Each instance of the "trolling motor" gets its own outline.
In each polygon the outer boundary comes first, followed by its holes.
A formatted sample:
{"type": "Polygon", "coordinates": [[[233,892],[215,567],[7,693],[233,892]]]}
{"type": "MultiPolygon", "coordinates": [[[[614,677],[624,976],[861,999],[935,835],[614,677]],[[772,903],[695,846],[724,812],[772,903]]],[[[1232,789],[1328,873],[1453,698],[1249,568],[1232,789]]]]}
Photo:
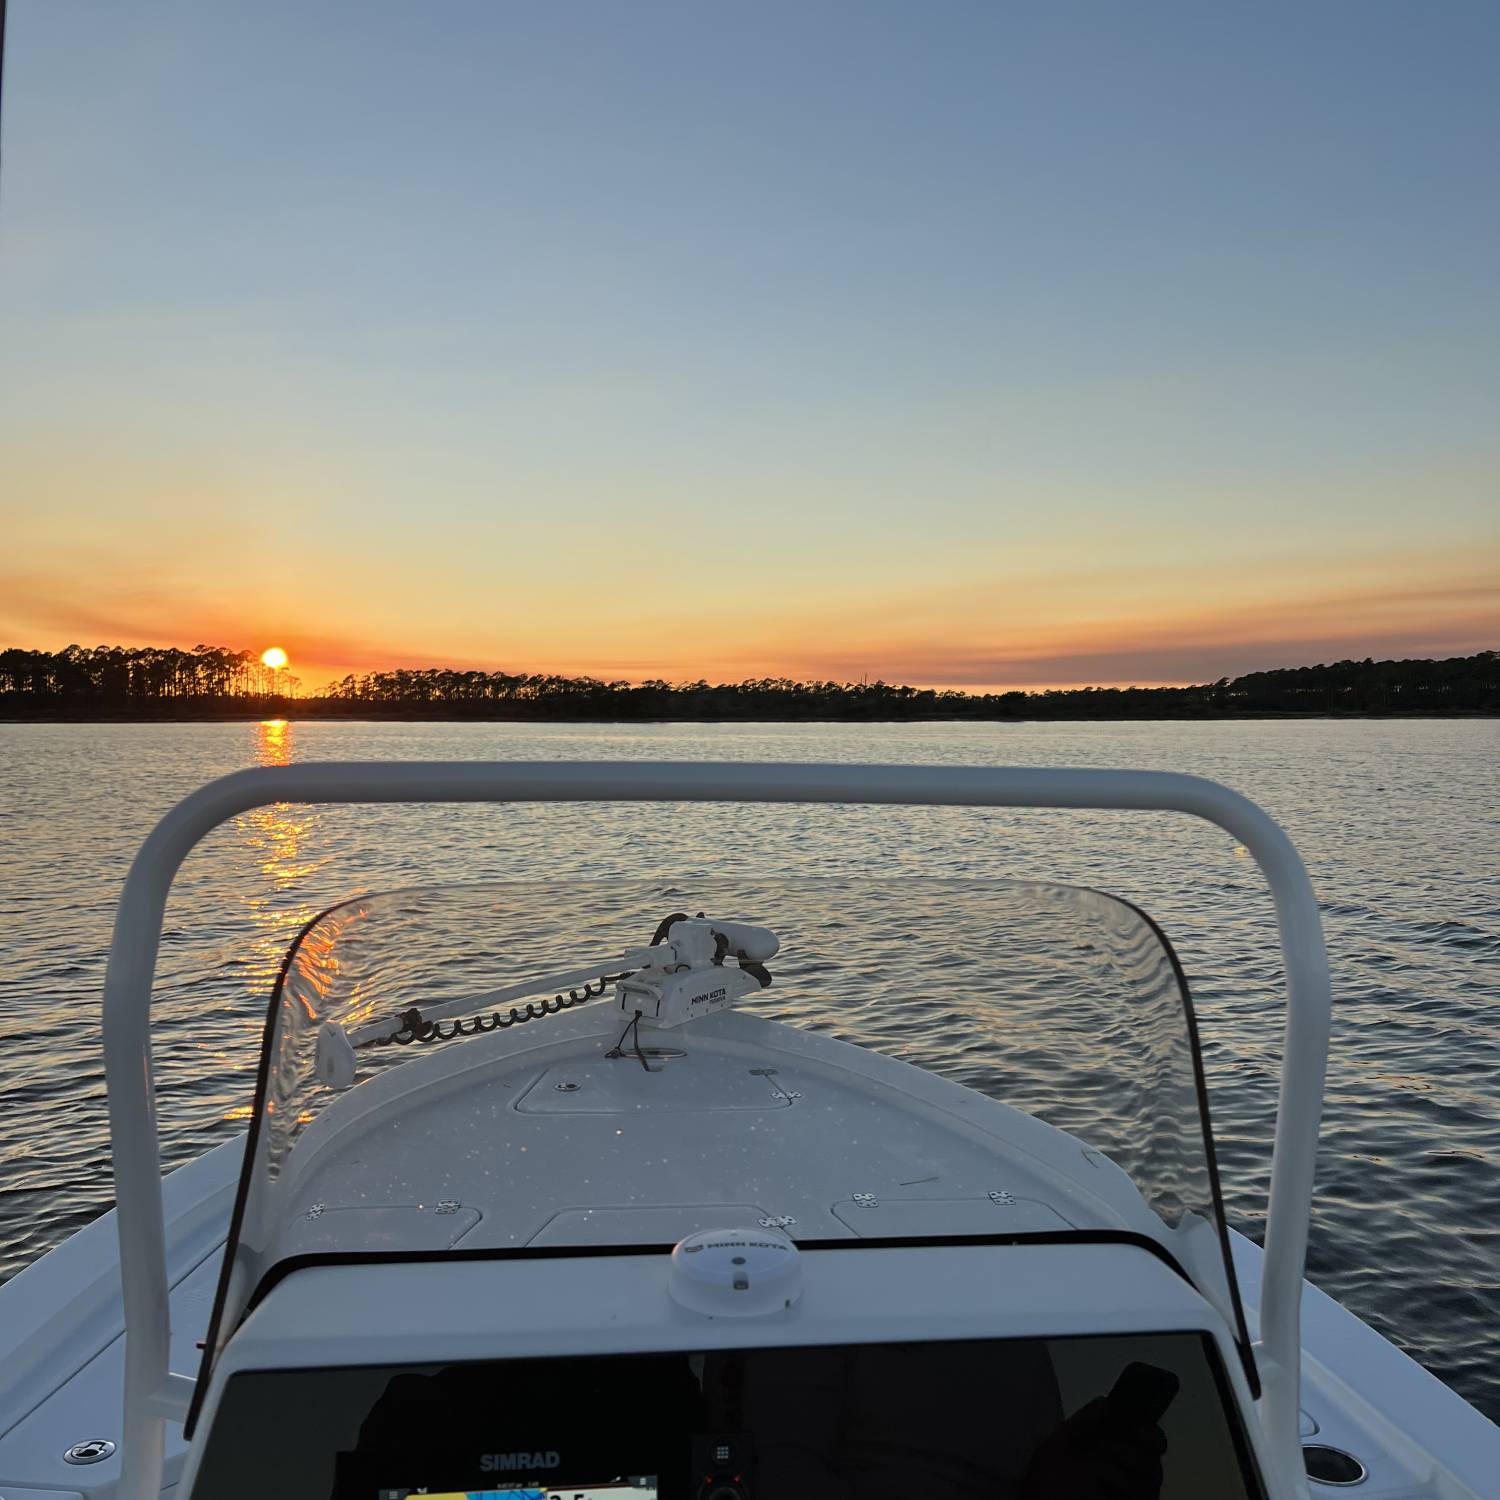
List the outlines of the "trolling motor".
{"type": "Polygon", "coordinates": [[[621,1015],[664,1030],[730,1007],[745,995],[772,983],[764,964],[779,951],[779,939],[767,929],[746,924],[676,914],[662,924],[636,971],[616,984],[617,1007],[621,1015]],[[735,966],[725,965],[725,958],[735,959],[735,966]]]}
{"type": "Polygon", "coordinates": [[[772,983],[764,964],[779,951],[779,939],[766,928],[676,913],[660,923],[651,945],[463,999],[442,1002],[348,1028],[334,1020],[322,1023],[316,1040],[315,1071],[322,1084],[339,1091],[356,1082],[358,1048],[441,1042],[484,1033],[552,1015],[602,995],[611,982],[617,986],[617,1008],[630,1025],[668,1029],[733,1006],[743,996],[772,983]],[[502,1005],[511,1006],[508,1015],[496,1008],[487,1016],[480,1012],[502,1005]],[[524,1009],[511,1004],[526,999],[524,1009]]]}

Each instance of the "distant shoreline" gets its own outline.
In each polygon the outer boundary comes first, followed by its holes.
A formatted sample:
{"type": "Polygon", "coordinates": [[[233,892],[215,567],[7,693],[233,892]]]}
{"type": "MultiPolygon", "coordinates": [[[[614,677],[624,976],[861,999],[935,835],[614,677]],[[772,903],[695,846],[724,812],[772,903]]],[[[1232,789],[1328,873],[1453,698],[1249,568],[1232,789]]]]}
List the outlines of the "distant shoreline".
{"type": "Polygon", "coordinates": [[[670,723],[1179,722],[1298,718],[1500,717],[1500,653],[1486,650],[1467,657],[1394,661],[1350,660],[1308,667],[1277,668],[1181,686],[1092,686],[975,692],[887,683],[755,678],[731,683],[605,680],[584,676],[446,668],[392,669],[343,678],[315,692],[242,651],[200,644],[191,651],[168,647],[68,647],[59,652],[0,649],[0,721],[63,722],[239,722],[289,716],[333,722],[670,723]]]}
{"type": "Polygon", "coordinates": [[[1008,726],[1030,723],[1201,722],[1456,720],[1500,719],[1500,711],[1481,709],[1419,709],[1392,711],[1360,710],[1145,712],[1109,714],[921,715],[884,716],[880,715],[695,715],[689,714],[616,717],[582,714],[510,714],[462,715],[397,711],[338,714],[319,712],[304,714],[279,706],[258,711],[211,713],[102,714],[98,713],[12,714],[0,709],[0,723],[37,724],[170,724],[199,723],[256,724],[278,721],[313,724],[374,723],[589,725],[731,724],[955,724],[1008,726]]]}

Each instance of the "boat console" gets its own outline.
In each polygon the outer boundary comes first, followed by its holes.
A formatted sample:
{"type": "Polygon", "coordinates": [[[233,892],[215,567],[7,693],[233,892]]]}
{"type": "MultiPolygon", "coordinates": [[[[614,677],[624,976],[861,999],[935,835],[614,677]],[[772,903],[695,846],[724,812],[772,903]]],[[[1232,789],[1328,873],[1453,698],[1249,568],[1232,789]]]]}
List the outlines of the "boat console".
{"type": "Polygon", "coordinates": [[[591,1500],[633,1492],[644,1500],[925,1496],[935,1500],[1159,1500],[1159,1496],[1257,1500],[1266,1494],[1239,1407],[1246,1394],[1226,1328],[1178,1274],[1145,1249],[1121,1244],[1054,1246],[951,1245],[800,1249],[779,1242],[799,1274],[769,1271],[779,1307],[725,1317],[685,1308],[675,1295],[673,1254],[513,1256],[448,1264],[309,1266],[278,1281],[228,1348],[203,1420],[208,1430],[181,1492],[221,1500],[401,1500],[421,1494],[467,1500],[591,1500]],[[352,1362],[329,1368],[330,1349],[352,1362]]]}

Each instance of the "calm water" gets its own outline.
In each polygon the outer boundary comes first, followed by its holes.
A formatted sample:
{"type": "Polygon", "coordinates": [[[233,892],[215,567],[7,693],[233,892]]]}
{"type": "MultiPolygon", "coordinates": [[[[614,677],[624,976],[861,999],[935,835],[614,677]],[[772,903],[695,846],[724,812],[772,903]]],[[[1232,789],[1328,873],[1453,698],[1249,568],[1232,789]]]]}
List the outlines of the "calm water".
{"type": "MultiPolygon", "coordinates": [[[[335,758],[769,759],[1150,767],[1194,772],[1223,781],[1262,803],[1299,843],[1322,901],[1335,978],[1335,1030],[1309,1274],[1489,1413],[1500,1419],[1500,765],[1500,724],[1423,722],[921,726],[0,725],[0,952],[6,984],[0,1033],[0,1278],[14,1272],[111,1204],[98,1008],[110,920],[129,858],[157,816],[202,781],[247,764],[335,758]]],[[[243,1128],[269,980],[289,937],[312,912],[353,891],[415,882],[709,871],[727,857],[770,873],[1011,874],[1099,885],[1144,905],[1175,939],[1199,1002],[1231,1218],[1259,1238],[1279,1044],[1278,971],[1268,901],[1252,865],[1226,836],[1186,819],[1159,816],[924,809],[561,807],[315,810],[283,807],[252,812],[218,832],[187,861],[169,905],[156,1008],[163,1150],[174,1165],[243,1128]]]]}

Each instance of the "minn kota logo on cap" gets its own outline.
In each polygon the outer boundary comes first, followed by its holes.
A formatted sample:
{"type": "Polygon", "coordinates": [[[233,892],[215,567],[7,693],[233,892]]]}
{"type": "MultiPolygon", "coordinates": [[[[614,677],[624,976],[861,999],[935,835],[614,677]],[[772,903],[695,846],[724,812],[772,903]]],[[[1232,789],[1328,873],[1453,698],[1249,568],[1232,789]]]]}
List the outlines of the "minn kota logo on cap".
{"type": "Polygon", "coordinates": [[[701,1231],[680,1242],[672,1251],[669,1287],[672,1298],[682,1307],[712,1317],[762,1316],[784,1311],[801,1295],[800,1255],[792,1240],[760,1231],[737,1228],[701,1231]]]}

